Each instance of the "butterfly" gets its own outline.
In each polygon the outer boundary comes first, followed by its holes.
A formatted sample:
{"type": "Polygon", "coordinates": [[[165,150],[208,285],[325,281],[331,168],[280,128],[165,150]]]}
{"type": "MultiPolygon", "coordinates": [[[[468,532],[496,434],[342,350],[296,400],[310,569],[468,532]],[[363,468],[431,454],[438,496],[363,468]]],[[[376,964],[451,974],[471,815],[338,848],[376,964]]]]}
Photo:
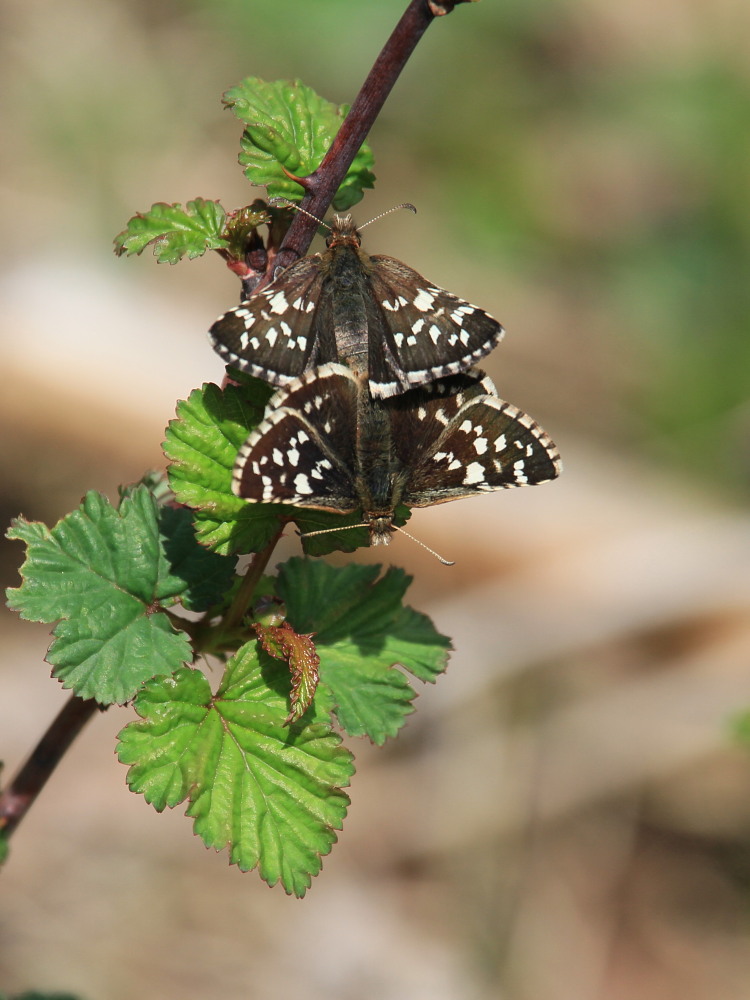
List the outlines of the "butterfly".
{"type": "Polygon", "coordinates": [[[444,378],[384,401],[371,398],[365,376],[334,362],[299,377],[271,398],[262,421],[241,448],[233,470],[233,493],[247,501],[284,504],[344,514],[362,510],[362,524],[369,528],[370,544],[387,544],[395,527],[392,521],[398,505],[423,507],[504,488],[544,483],[557,477],[562,469],[558,452],[548,435],[525,413],[497,397],[492,381],[477,371],[444,378]]]}
{"type": "Polygon", "coordinates": [[[350,215],[335,215],[324,253],[307,256],[288,267],[266,288],[216,319],[208,334],[214,348],[227,363],[277,386],[286,386],[296,378],[328,362],[343,362],[359,373],[368,372],[370,394],[375,398],[388,398],[425,383],[469,369],[498,343],[504,332],[502,325],[481,309],[432,284],[408,266],[389,256],[366,254],[361,248],[361,236],[350,215]]]}

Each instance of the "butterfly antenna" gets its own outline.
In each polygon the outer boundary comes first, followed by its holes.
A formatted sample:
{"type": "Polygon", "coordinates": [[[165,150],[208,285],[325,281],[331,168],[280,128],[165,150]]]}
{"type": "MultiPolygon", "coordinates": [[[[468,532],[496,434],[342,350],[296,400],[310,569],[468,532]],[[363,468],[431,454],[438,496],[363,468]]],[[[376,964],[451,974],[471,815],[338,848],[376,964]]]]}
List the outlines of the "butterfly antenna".
{"type": "Polygon", "coordinates": [[[404,529],[396,525],[391,525],[394,529],[399,531],[416,543],[432,555],[442,564],[446,566],[451,566],[455,565],[455,561],[448,561],[420,540],[412,535],[404,529]]]}
{"type": "Polygon", "coordinates": [[[366,522],[353,525],[348,525],[325,529],[321,529],[303,533],[299,533],[300,538],[306,538],[329,533],[363,527],[368,527],[366,522]]]}
{"type": "MultiPolygon", "coordinates": [[[[432,555],[442,564],[446,566],[451,566],[455,565],[455,561],[448,561],[420,540],[412,535],[404,529],[396,525],[392,525],[392,528],[401,532],[432,555]]],[[[298,535],[302,539],[329,533],[363,527],[370,527],[366,521],[355,525],[349,525],[326,529],[321,529],[309,532],[301,533],[298,535]]]]}
{"type": "Polygon", "coordinates": [[[329,225],[295,203],[288,200],[282,197],[274,197],[269,200],[269,204],[276,205],[280,205],[291,208],[311,218],[330,232],[333,229],[329,225]]]}
{"type": "Polygon", "coordinates": [[[412,203],[402,203],[387,210],[362,225],[357,227],[360,230],[365,227],[389,214],[402,209],[407,209],[416,215],[417,209],[412,203]]]}

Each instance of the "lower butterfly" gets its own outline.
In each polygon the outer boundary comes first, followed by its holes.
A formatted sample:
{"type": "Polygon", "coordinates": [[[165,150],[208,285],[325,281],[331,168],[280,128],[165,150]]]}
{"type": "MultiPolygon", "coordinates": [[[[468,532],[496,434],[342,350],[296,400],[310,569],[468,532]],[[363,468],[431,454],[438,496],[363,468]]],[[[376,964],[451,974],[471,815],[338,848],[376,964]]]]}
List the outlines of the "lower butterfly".
{"type": "Polygon", "coordinates": [[[554,443],[529,415],[497,397],[492,380],[476,371],[444,378],[386,401],[371,399],[366,377],[332,362],[298,378],[271,398],[263,421],[250,435],[237,457],[233,475],[233,492],[247,501],[285,504],[345,514],[360,510],[372,544],[387,544],[395,527],[393,523],[396,506],[426,507],[499,489],[545,483],[559,476],[562,466],[554,443]]]}

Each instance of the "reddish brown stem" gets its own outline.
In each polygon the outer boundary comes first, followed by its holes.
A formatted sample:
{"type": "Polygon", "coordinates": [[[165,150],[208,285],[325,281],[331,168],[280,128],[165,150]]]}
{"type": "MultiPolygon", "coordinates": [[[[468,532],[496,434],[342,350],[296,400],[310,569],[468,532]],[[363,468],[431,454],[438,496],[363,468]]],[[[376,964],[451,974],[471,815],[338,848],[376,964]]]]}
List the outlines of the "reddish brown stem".
{"type": "MultiPolygon", "coordinates": [[[[409,57],[435,16],[426,0],[412,0],[377,58],[337,135],[318,169],[305,180],[306,194],[300,206],[317,218],[322,218],[409,57]]],[[[274,263],[275,268],[286,266],[305,254],[312,240],[316,227],[314,220],[299,212],[294,217],[274,263]]]]}
{"type": "Polygon", "coordinates": [[[0,796],[0,836],[7,839],[19,824],[72,743],[84,726],[100,707],[93,699],[84,700],[73,694],[63,707],[20,770],[0,796]]]}

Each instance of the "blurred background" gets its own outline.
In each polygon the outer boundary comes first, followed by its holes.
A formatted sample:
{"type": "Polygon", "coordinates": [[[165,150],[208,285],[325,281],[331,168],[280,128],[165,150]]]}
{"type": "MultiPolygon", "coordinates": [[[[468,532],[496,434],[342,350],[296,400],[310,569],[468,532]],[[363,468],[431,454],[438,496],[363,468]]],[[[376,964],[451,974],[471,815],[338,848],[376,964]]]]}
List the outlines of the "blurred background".
{"type": "MultiPolygon", "coordinates": [[[[740,1],[484,0],[436,21],[428,30],[371,135],[379,184],[354,211],[361,222],[406,199],[420,214],[396,213],[367,230],[366,249],[391,254],[502,319],[509,332],[486,366],[504,397],[534,414],[560,446],[566,469],[558,483],[415,512],[410,528],[458,565],[445,570],[403,538],[377,555],[414,573],[410,602],[454,638],[449,674],[418,697],[416,712],[399,738],[381,751],[361,742],[348,823],[306,900],[296,902],[202,849],[179,810],[161,818],[126,789],[113,738],[133,712],[111,709],[89,725],[19,830],[1,883],[0,990],[69,989],[91,1000],[282,997],[298,991],[318,1000],[746,1000],[750,978],[750,756],[733,738],[733,719],[750,704],[750,330],[750,6],[740,1]]],[[[0,75],[5,93],[0,208],[2,247],[0,326],[0,521],[20,513],[53,524],[92,487],[108,494],[163,462],[159,445],[176,400],[224,371],[204,335],[213,318],[237,302],[238,283],[216,255],[174,267],[112,255],[112,239],[137,209],[202,196],[236,208],[256,198],[236,162],[240,129],[219,96],[244,76],[301,78],[334,102],[351,101],[406,0],[70,0],[5,0],[0,15],[0,75]]],[[[3,612],[0,675],[0,754],[12,775],[66,698],[43,661],[50,631],[3,612]]],[[[21,545],[2,542],[2,584],[16,585],[21,545]]]]}

